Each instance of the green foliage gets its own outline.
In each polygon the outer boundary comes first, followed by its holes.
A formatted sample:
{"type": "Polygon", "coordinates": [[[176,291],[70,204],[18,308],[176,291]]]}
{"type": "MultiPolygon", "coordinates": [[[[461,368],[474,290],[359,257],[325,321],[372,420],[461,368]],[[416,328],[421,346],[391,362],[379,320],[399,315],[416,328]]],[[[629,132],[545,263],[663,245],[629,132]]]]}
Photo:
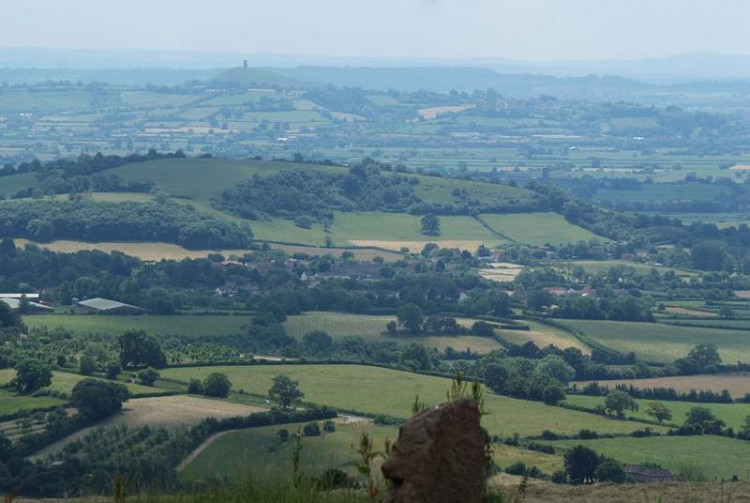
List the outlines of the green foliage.
{"type": "Polygon", "coordinates": [[[98,420],[109,416],[121,410],[122,403],[129,398],[129,393],[126,387],[121,384],[88,378],[80,381],[75,385],[71,394],[71,404],[78,409],[80,413],[90,420],[98,420]]]}
{"type": "Polygon", "coordinates": [[[131,330],[121,335],[118,339],[118,344],[120,351],[120,362],[124,368],[130,367],[147,366],[158,368],[163,368],[166,364],[166,358],[160,344],[157,340],[143,331],[137,330],[131,330]]]}
{"type": "Polygon", "coordinates": [[[154,368],[149,367],[139,371],[137,375],[138,380],[140,384],[147,386],[153,386],[156,381],[160,377],[159,373],[154,368]]]}
{"type": "Polygon", "coordinates": [[[427,214],[421,218],[421,233],[426,236],[440,236],[440,222],[439,217],[433,214],[427,214]]]}
{"type": "Polygon", "coordinates": [[[628,394],[619,390],[614,390],[609,393],[605,399],[604,405],[605,409],[608,413],[616,415],[618,417],[624,417],[624,410],[631,410],[638,411],[638,403],[628,394]]]}
{"type": "Polygon", "coordinates": [[[655,419],[660,423],[671,420],[672,418],[672,414],[670,410],[662,403],[658,402],[649,402],[646,409],[646,414],[647,414],[655,419]]]}
{"type": "Polygon", "coordinates": [[[226,374],[220,373],[211,373],[205,380],[203,384],[203,391],[206,396],[224,398],[228,396],[231,388],[231,383],[226,374]]]}
{"type": "Polygon", "coordinates": [[[424,316],[421,309],[416,305],[412,303],[407,303],[398,308],[397,315],[398,323],[408,331],[414,334],[418,333],[422,330],[422,326],[424,322],[424,316]]]}
{"type": "Polygon", "coordinates": [[[278,401],[282,408],[288,408],[292,405],[297,403],[305,396],[304,393],[299,390],[299,382],[290,378],[285,375],[279,375],[273,378],[271,387],[268,392],[269,398],[278,401]]]}
{"type": "Polygon", "coordinates": [[[569,481],[574,484],[582,484],[596,481],[596,471],[599,464],[599,457],[596,452],[589,448],[581,445],[577,445],[565,452],[564,457],[565,470],[567,474],[569,481]]]}
{"type": "Polygon", "coordinates": [[[52,372],[48,365],[37,360],[28,359],[18,364],[15,368],[17,373],[15,378],[11,384],[21,393],[28,394],[32,393],[37,390],[46,387],[50,385],[52,381],[52,372]]]}
{"type": "Polygon", "coordinates": [[[93,358],[87,355],[83,355],[80,359],[79,364],[79,374],[86,376],[91,376],[97,369],[96,363],[93,358]]]}

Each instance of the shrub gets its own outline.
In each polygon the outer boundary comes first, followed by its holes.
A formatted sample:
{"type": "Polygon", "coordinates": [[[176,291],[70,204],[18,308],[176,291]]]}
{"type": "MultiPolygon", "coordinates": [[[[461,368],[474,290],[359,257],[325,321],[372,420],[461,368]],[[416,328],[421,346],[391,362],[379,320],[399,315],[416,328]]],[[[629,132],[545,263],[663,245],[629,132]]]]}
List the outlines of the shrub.
{"type": "Polygon", "coordinates": [[[206,379],[203,385],[204,394],[211,397],[218,397],[223,398],[228,396],[231,388],[231,383],[226,374],[220,373],[211,373],[206,379]]]}
{"type": "Polygon", "coordinates": [[[318,422],[310,422],[305,424],[303,428],[303,436],[307,437],[320,436],[321,434],[321,430],[318,422]]]}
{"type": "Polygon", "coordinates": [[[191,379],[188,385],[187,392],[190,394],[200,395],[204,393],[203,383],[198,379],[191,379]]]}
{"type": "Polygon", "coordinates": [[[526,465],[522,462],[519,461],[511,465],[505,469],[506,473],[513,475],[524,475],[526,472],[526,465]]]}
{"type": "Polygon", "coordinates": [[[147,386],[152,386],[160,376],[158,372],[152,368],[149,367],[138,372],[137,377],[140,384],[147,386]]]}
{"type": "Polygon", "coordinates": [[[324,424],[323,430],[327,433],[332,433],[336,431],[336,427],[335,423],[331,420],[326,420],[324,424]]]}
{"type": "Polygon", "coordinates": [[[79,374],[86,376],[91,376],[95,372],[97,367],[95,361],[90,357],[85,355],[80,358],[79,365],[79,374]]]}

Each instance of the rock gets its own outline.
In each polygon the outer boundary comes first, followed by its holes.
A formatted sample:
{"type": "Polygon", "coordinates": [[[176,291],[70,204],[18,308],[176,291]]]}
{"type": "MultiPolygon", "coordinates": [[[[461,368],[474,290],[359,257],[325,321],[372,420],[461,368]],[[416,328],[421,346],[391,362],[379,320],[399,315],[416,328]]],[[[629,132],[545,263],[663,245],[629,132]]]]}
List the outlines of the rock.
{"type": "Polygon", "coordinates": [[[480,426],[480,411],[472,399],[461,399],[420,413],[409,420],[401,427],[398,439],[393,446],[390,457],[382,466],[383,475],[393,483],[392,488],[385,501],[389,503],[472,503],[481,501],[485,483],[485,452],[484,435],[480,426]]]}

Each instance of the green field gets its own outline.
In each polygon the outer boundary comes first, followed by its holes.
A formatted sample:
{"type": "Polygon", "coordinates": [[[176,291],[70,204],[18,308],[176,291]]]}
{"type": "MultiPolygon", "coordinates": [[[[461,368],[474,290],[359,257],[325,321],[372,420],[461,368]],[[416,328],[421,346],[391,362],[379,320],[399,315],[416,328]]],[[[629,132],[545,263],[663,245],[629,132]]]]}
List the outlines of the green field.
{"type": "MultiPolygon", "coordinates": [[[[162,372],[163,377],[186,382],[193,378],[203,378],[213,372],[222,372],[227,374],[235,389],[243,389],[247,392],[265,395],[270,387],[272,377],[283,374],[300,381],[300,389],[306,394],[305,401],[373,414],[381,413],[404,418],[409,417],[416,393],[430,406],[443,402],[452,381],[446,378],[427,376],[369,366],[349,365],[270,365],[239,367],[200,367],[167,369],[162,372]]],[[[643,424],[611,420],[597,415],[550,407],[538,402],[526,401],[488,394],[487,401],[488,414],[482,421],[492,434],[507,436],[517,433],[522,436],[537,435],[546,429],[562,433],[576,433],[583,427],[603,433],[623,433],[642,428],[643,424]]]]}
{"type": "Polygon", "coordinates": [[[580,320],[560,320],[560,322],[581,331],[593,340],[609,348],[622,353],[634,352],[639,359],[656,362],[671,362],[686,355],[692,347],[701,344],[716,344],[724,362],[731,363],[739,361],[750,362],[750,332],[746,331],[689,327],[680,327],[667,324],[580,320]]]}
{"type": "MultiPolygon", "coordinates": [[[[299,425],[291,424],[247,429],[228,433],[217,438],[190,463],[181,473],[182,480],[195,480],[213,476],[227,477],[235,480],[249,473],[274,474],[291,472],[293,446],[291,441],[283,443],[278,440],[277,433],[280,429],[286,429],[291,433],[295,432],[299,425]]],[[[344,470],[354,476],[356,472],[357,455],[354,449],[358,442],[362,430],[367,431],[374,438],[376,450],[382,451],[385,438],[396,439],[398,434],[397,428],[352,424],[337,424],[337,431],[316,437],[304,437],[302,441],[301,462],[303,473],[316,477],[329,468],[336,468],[344,470]]]]}
{"type": "Polygon", "coordinates": [[[648,274],[652,269],[656,269],[661,275],[669,271],[675,271],[678,277],[686,277],[695,276],[699,274],[688,271],[660,266],[656,266],[634,262],[621,260],[575,260],[564,263],[571,268],[577,267],[581,267],[591,274],[595,274],[601,272],[605,272],[614,267],[626,267],[633,268],[637,274],[648,274]]]}
{"type": "Polygon", "coordinates": [[[0,196],[7,197],[5,198],[12,196],[20,190],[32,187],[36,187],[38,183],[36,175],[33,173],[24,173],[3,177],[0,181],[0,196]]]}
{"type": "MultiPolygon", "coordinates": [[[[221,191],[249,178],[254,175],[269,176],[282,170],[301,166],[292,163],[268,161],[245,161],[218,159],[165,159],[130,164],[106,171],[107,173],[119,176],[128,181],[151,181],[171,195],[205,201],[219,195],[221,191]]],[[[316,167],[320,169],[344,172],[346,168],[316,167]]]]}
{"type": "Polygon", "coordinates": [[[483,214],[479,216],[485,223],[499,233],[515,241],[532,245],[553,244],[565,243],[569,242],[574,243],[581,240],[588,241],[594,239],[603,239],[587,230],[569,223],[560,215],[553,213],[524,213],[522,214],[505,214],[501,215],[483,214]]]}
{"type": "Polygon", "coordinates": [[[561,349],[572,347],[580,349],[585,354],[591,354],[591,348],[571,333],[562,329],[549,325],[534,321],[524,320],[523,323],[529,326],[529,330],[503,330],[501,329],[497,331],[503,339],[513,344],[522,345],[529,341],[533,342],[541,348],[551,345],[553,345],[561,349]]]}
{"type": "MultiPolygon", "coordinates": [[[[53,371],[52,384],[47,389],[56,392],[70,394],[74,386],[86,376],[65,372],[53,371]]],[[[133,396],[145,394],[149,394],[160,391],[158,388],[144,386],[132,383],[123,383],[130,391],[133,396]]],[[[0,371],[0,386],[6,385],[15,377],[16,373],[15,369],[4,369],[0,371]]]]}
{"type": "MultiPolygon", "coordinates": [[[[11,414],[21,411],[63,405],[65,401],[52,397],[36,397],[20,395],[16,395],[15,393],[5,389],[0,389],[0,416],[11,414]]],[[[0,374],[0,379],[5,379],[4,374],[0,374]]]]}
{"type": "MultiPolygon", "coordinates": [[[[723,420],[728,427],[732,427],[737,432],[745,423],[745,418],[750,415],[750,404],[728,404],[698,403],[657,400],[644,400],[638,399],[639,411],[626,411],[626,415],[642,419],[654,420],[645,413],[648,402],[661,402],[672,412],[672,420],[666,423],[681,425],[684,421],[687,413],[691,408],[699,406],[711,409],[719,419],[723,420]]],[[[600,397],[576,395],[567,395],[566,403],[592,409],[598,405],[604,403],[604,397],[600,397]]]]}
{"type": "MultiPolygon", "coordinates": [[[[502,345],[492,338],[467,335],[425,335],[419,336],[401,335],[393,336],[386,333],[386,325],[390,320],[395,320],[395,316],[359,315],[330,312],[312,312],[301,315],[288,317],[285,323],[285,328],[289,334],[300,341],[306,333],[313,331],[324,331],[335,339],[353,335],[359,336],[370,342],[396,342],[400,344],[416,343],[443,351],[449,346],[458,351],[470,350],[482,354],[502,349],[502,345]]],[[[470,326],[475,320],[467,319],[458,319],[459,323],[465,326],[470,326]]]]}
{"type": "Polygon", "coordinates": [[[678,475],[684,471],[696,470],[710,480],[719,479],[729,479],[735,474],[742,480],[750,480],[750,447],[747,442],[718,436],[703,436],[675,437],[661,436],[662,437],[615,439],[578,440],[555,441],[551,443],[557,448],[565,449],[577,445],[584,445],[593,449],[598,453],[611,457],[623,463],[638,464],[645,462],[656,463],[678,475]]]}
{"type": "Polygon", "coordinates": [[[231,335],[245,333],[252,317],[244,315],[213,315],[209,316],[191,315],[123,315],[112,316],[102,315],[75,315],[55,314],[24,316],[24,322],[30,328],[52,328],[61,327],[79,333],[90,333],[112,335],[119,335],[131,329],[143,330],[151,334],[162,336],[180,335],[191,337],[213,335],[231,335]]]}

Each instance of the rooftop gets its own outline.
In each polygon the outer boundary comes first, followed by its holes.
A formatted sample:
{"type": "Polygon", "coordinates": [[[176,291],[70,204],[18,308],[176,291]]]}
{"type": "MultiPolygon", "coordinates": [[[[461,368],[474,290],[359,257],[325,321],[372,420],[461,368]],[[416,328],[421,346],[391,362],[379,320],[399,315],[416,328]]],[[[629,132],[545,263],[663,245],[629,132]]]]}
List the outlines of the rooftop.
{"type": "Polygon", "coordinates": [[[102,311],[107,311],[124,308],[135,309],[140,310],[141,308],[131,305],[108,299],[100,298],[93,298],[87,300],[78,302],[78,305],[89,308],[102,311]]]}

